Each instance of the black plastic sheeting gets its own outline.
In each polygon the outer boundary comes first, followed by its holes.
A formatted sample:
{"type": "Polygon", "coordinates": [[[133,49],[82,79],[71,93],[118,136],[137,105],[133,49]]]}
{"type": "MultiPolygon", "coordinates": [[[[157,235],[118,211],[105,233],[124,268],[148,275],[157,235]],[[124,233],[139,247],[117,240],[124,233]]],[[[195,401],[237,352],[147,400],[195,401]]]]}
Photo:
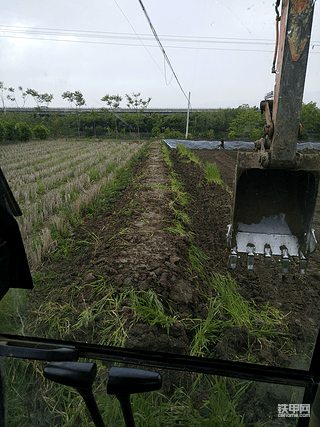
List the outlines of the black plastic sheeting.
{"type": "MultiPolygon", "coordinates": [[[[186,146],[186,148],[191,149],[219,149],[220,141],[201,141],[183,140],[167,139],[162,140],[171,148],[176,148],[178,144],[182,144],[186,146]]],[[[237,141],[224,141],[224,148],[227,150],[232,150],[245,149],[254,150],[254,142],[237,141]]],[[[320,150],[320,142],[306,142],[302,143],[297,143],[297,150],[309,149],[313,149],[320,150]]]]}

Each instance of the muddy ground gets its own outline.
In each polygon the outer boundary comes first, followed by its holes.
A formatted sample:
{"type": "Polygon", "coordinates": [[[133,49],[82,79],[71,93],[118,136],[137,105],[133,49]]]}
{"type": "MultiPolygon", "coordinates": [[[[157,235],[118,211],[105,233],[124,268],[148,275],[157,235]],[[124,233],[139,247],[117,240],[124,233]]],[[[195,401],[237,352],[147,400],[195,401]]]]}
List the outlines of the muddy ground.
{"type": "MultiPolygon", "coordinates": [[[[247,270],[245,256],[235,270],[228,268],[225,263],[219,266],[223,270],[229,272],[237,281],[240,293],[249,301],[254,301],[257,306],[264,305],[268,302],[275,307],[279,308],[282,312],[287,314],[286,321],[288,325],[290,337],[298,352],[302,354],[310,352],[310,343],[313,343],[319,328],[320,322],[320,251],[318,247],[315,252],[310,255],[306,275],[299,274],[298,267],[292,261],[288,274],[282,274],[279,262],[275,261],[270,273],[265,272],[261,257],[256,257],[253,271],[247,270]]],[[[222,179],[229,187],[233,189],[233,183],[237,152],[225,150],[193,150],[198,157],[205,162],[214,162],[218,165],[222,179]]],[[[313,221],[316,236],[320,236],[320,200],[318,200],[313,221]]],[[[201,240],[202,232],[198,232],[200,246],[209,256],[211,244],[203,244],[201,240]]],[[[204,225],[203,229],[210,230],[210,223],[204,226],[205,214],[199,223],[198,230],[204,225]]],[[[275,359],[267,361],[273,364],[282,364],[275,354],[275,359]]],[[[222,239],[220,248],[225,247],[222,239]]],[[[193,183],[189,183],[190,189],[193,183]]]]}
{"type": "MultiPolygon", "coordinates": [[[[116,203],[109,209],[92,218],[85,218],[82,225],[74,231],[74,240],[77,244],[77,254],[66,263],[61,261],[44,265],[43,272],[49,269],[58,272],[61,302],[68,286],[90,284],[102,276],[107,277],[116,295],[131,287],[137,290],[154,289],[168,304],[168,314],[177,313],[183,318],[191,317],[205,319],[209,311],[203,294],[210,295],[212,291],[204,280],[190,266],[188,251],[190,244],[188,238],[182,235],[169,233],[166,229],[174,224],[175,215],[172,209],[173,196],[168,187],[168,175],[170,171],[161,154],[161,144],[157,142],[152,144],[148,155],[136,166],[135,177],[131,185],[127,186],[116,203]],[[95,232],[95,243],[81,252],[81,242],[86,241],[95,232]]],[[[210,348],[210,356],[222,359],[246,361],[249,341],[251,358],[257,363],[279,366],[302,366],[300,361],[310,354],[320,322],[320,249],[311,255],[306,276],[301,276],[293,264],[288,274],[283,275],[276,261],[270,273],[264,271],[261,259],[256,258],[254,271],[247,271],[246,262],[243,258],[235,270],[229,267],[229,251],[226,247],[227,226],[231,220],[231,194],[218,184],[207,183],[203,170],[196,163],[186,163],[173,148],[170,152],[174,170],[182,183],[185,191],[191,195],[191,200],[186,210],[192,221],[187,227],[187,231],[194,233],[193,244],[207,255],[207,271],[229,274],[236,279],[242,296],[251,304],[262,307],[269,303],[286,314],[287,329],[283,328],[297,353],[288,350],[278,338],[264,346],[248,334],[245,328],[225,328],[221,333],[220,341],[210,348]]],[[[125,346],[177,353],[187,353],[192,336],[181,322],[176,322],[170,329],[169,337],[166,329],[156,325],[150,326],[141,321],[131,328],[125,346]]],[[[225,150],[192,150],[201,160],[217,164],[223,182],[232,190],[237,152],[225,150]]],[[[259,400],[264,399],[261,389],[252,387],[241,409],[247,414],[247,422],[257,422],[261,413],[265,415],[279,403],[279,396],[273,395],[264,404],[259,400]],[[260,411],[251,411],[255,405],[260,405],[260,411]],[[274,407],[262,408],[272,401],[274,407]]],[[[313,224],[317,235],[320,236],[320,203],[318,202],[313,224]]],[[[90,295],[84,289],[77,304],[90,301],[90,295]]],[[[85,335],[69,336],[67,332],[64,338],[86,340],[85,335]]],[[[127,309],[124,303],[123,312],[124,317],[127,309]]]]}

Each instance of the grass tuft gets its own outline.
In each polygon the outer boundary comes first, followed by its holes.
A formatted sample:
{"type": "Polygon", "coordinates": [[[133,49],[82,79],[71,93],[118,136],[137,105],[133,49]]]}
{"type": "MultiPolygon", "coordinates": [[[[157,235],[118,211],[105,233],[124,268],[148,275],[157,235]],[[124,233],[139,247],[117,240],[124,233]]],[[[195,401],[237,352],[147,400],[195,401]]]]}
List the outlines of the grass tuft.
{"type": "Polygon", "coordinates": [[[163,305],[158,294],[154,290],[150,289],[147,291],[131,292],[130,297],[132,301],[132,306],[136,320],[137,321],[142,320],[151,326],[157,324],[166,329],[169,336],[169,329],[177,320],[177,316],[169,316],[165,314],[164,306],[163,305]]]}
{"type": "Polygon", "coordinates": [[[233,325],[238,327],[245,326],[251,334],[258,338],[271,337],[278,335],[286,335],[282,330],[285,325],[284,321],[286,316],[277,309],[266,304],[259,312],[254,305],[250,305],[240,294],[237,288],[236,281],[228,275],[224,276],[220,274],[215,274],[210,277],[209,283],[216,292],[217,292],[222,303],[222,312],[230,317],[233,325]]]}
{"type": "Polygon", "coordinates": [[[221,185],[223,184],[218,167],[217,167],[216,163],[211,163],[207,162],[205,168],[207,182],[213,182],[221,185]]]}

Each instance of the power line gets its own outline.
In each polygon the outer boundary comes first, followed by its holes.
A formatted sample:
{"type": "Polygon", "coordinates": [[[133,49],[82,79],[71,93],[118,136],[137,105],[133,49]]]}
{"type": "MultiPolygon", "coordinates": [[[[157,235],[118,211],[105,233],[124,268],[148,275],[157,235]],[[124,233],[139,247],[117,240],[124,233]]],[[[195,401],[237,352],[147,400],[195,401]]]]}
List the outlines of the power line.
{"type": "MultiPolygon", "coordinates": [[[[1,38],[9,38],[18,39],[33,40],[50,41],[57,42],[76,43],[89,44],[106,45],[142,47],[141,44],[132,43],[110,42],[100,42],[81,40],[68,40],[37,37],[12,36],[4,35],[0,35],[1,38]]],[[[273,50],[254,49],[238,48],[201,47],[185,46],[175,46],[171,45],[166,48],[175,49],[184,49],[197,50],[195,49],[203,50],[231,52],[254,52],[258,53],[262,52],[267,53],[273,53],[273,50]]],[[[143,44],[143,47],[155,48],[157,46],[143,44]]],[[[320,54],[320,52],[315,52],[312,50],[310,50],[309,54],[320,54]]],[[[160,70],[162,74],[164,74],[158,65],[157,65],[160,70]]]]}
{"type": "MultiPolygon", "coordinates": [[[[124,14],[135,34],[125,33],[107,32],[84,30],[58,29],[35,27],[11,26],[0,26],[0,32],[3,32],[2,37],[13,37],[20,34],[46,36],[69,37],[76,37],[92,39],[109,39],[130,40],[134,40],[138,39],[144,45],[142,40],[151,41],[155,38],[147,34],[137,34],[127,17],[124,14]]],[[[274,40],[270,39],[226,38],[228,37],[198,37],[182,35],[183,36],[165,35],[160,35],[161,39],[168,42],[185,43],[218,44],[231,44],[254,45],[274,45],[274,40]]],[[[311,40],[309,45],[317,47],[320,46],[320,41],[315,41],[311,40]]],[[[179,48],[179,47],[192,49],[192,46],[168,46],[170,47],[179,48]]],[[[24,36],[19,38],[36,39],[36,37],[28,37],[24,36]]],[[[64,41],[83,42],[80,40],[60,40],[64,41]]],[[[131,44],[123,43],[123,45],[129,45],[131,44]]],[[[51,41],[55,39],[47,39],[51,41]]],[[[148,47],[154,47],[149,45],[148,45],[148,47]]]]}
{"type": "MultiPolygon", "coordinates": [[[[159,66],[152,56],[148,48],[153,48],[157,46],[144,43],[143,38],[148,41],[152,41],[154,37],[147,35],[140,35],[135,33],[140,42],[139,44],[130,42],[137,39],[133,34],[125,33],[106,33],[93,31],[69,30],[39,29],[41,28],[31,29],[28,27],[13,27],[19,29],[18,31],[6,30],[1,26],[0,31],[0,38],[6,38],[32,40],[63,42],[89,44],[141,47],[141,45],[145,48],[160,71],[164,76],[166,75],[159,66]],[[53,32],[49,35],[61,37],[75,36],[88,37],[90,40],[84,40],[41,37],[37,35],[45,36],[49,34],[48,30],[53,32]],[[92,38],[120,39],[120,41],[91,41],[92,38]],[[19,35],[16,34],[24,34],[25,29],[31,30],[26,34],[33,34],[35,37],[19,35]],[[91,35],[87,36],[86,33],[94,33],[100,36],[91,35]],[[2,30],[5,34],[1,34],[2,30]]],[[[259,52],[272,53],[272,50],[262,49],[251,49],[243,47],[247,45],[274,45],[274,41],[258,39],[255,42],[250,39],[230,38],[205,38],[207,43],[213,43],[215,46],[199,46],[167,45],[166,48],[171,49],[208,50],[213,51],[238,52],[259,52]],[[242,45],[242,47],[230,48],[225,46],[226,44],[233,45],[242,45]]],[[[167,41],[171,37],[171,41],[180,42],[199,43],[198,38],[192,38],[192,40],[180,40],[177,38],[190,38],[187,36],[164,36],[163,40],[167,37],[167,41]]],[[[316,41],[311,41],[309,54],[320,54],[320,52],[312,49],[320,46],[320,42],[316,41]]]]}
{"type": "Polygon", "coordinates": [[[157,40],[159,46],[163,54],[164,58],[171,70],[181,90],[188,102],[189,102],[189,98],[188,97],[184,91],[176,74],[166,53],[158,36],[154,27],[141,0],[138,0],[144,13],[156,40],[157,40]]]}
{"type": "MultiPolygon", "coordinates": [[[[151,45],[132,43],[110,42],[100,42],[81,40],[68,40],[37,37],[11,36],[1,35],[0,33],[0,37],[5,38],[22,39],[31,40],[52,41],[56,42],[77,43],[88,44],[109,45],[124,46],[145,47],[154,48],[158,46],[151,45]]],[[[197,49],[204,50],[231,51],[254,52],[267,52],[272,53],[272,50],[251,49],[231,48],[205,47],[181,46],[175,46],[171,45],[166,48],[181,49],[189,49],[193,50],[197,49]]],[[[317,53],[316,51],[312,53],[317,53]]],[[[163,73],[161,69],[159,70],[163,73]]]]}
{"type": "MultiPolygon", "coordinates": [[[[165,67],[163,73],[162,71],[158,64],[153,57],[148,49],[148,47],[154,47],[152,46],[148,46],[144,44],[141,37],[137,33],[129,20],[119,5],[116,0],[114,0],[114,1],[121,12],[133,30],[136,36],[137,36],[141,43],[145,48],[149,55],[160,71],[164,76],[165,77],[165,81],[167,81],[166,76],[165,67]]],[[[172,86],[171,86],[174,91],[178,94],[178,93],[174,87],[172,86]]],[[[131,43],[130,46],[132,45],[131,43]]]]}
{"type": "Polygon", "coordinates": [[[145,48],[149,55],[152,59],[162,74],[163,74],[162,70],[161,69],[149,51],[147,47],[143,42],[139,35],[136,32],[134,28],[129,20],[119,5],[116,0],[114,0],[114,1],[119,9],[120,11],[123,15],[129,24],[131,28],[132,28],[136,36],[137,36],[141,43],[145,48]]]}

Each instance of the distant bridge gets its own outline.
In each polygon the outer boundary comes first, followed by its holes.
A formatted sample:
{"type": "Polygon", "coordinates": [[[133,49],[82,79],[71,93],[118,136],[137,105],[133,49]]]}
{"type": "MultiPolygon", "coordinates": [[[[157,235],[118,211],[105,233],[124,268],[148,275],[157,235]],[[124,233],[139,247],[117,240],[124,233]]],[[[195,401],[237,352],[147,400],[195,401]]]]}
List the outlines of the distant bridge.
{"type": "MultiPolygon", "coordinates": [[[[75,113],[78,111],[80,111],[75,108],[57,108],[45,107],[41,107],[27,108],[0,108],[1,113],[24,113],[44,115],[51,114],[55,114],[62,115],[66,114],[75,113]]],[[[178,113],[187,114],[187,109],[169,108],[148,108],[143,111],[143,114],[154,114],[168,115],[178,113]]],[[[101,107],[103,108],[81,108],[81,113],[85,113],[90,114],[91,112],[95,112],[101,114],[111,110],[101,107]]],[[[219,110],[219,109],[194,108],[189,110],[192,112],[215,112],[219,110]]],[[[131,109],[127,108],[119,108],[114,111],[116,114],[131,113],[135,113],[135,111],[131,109]]]]}

